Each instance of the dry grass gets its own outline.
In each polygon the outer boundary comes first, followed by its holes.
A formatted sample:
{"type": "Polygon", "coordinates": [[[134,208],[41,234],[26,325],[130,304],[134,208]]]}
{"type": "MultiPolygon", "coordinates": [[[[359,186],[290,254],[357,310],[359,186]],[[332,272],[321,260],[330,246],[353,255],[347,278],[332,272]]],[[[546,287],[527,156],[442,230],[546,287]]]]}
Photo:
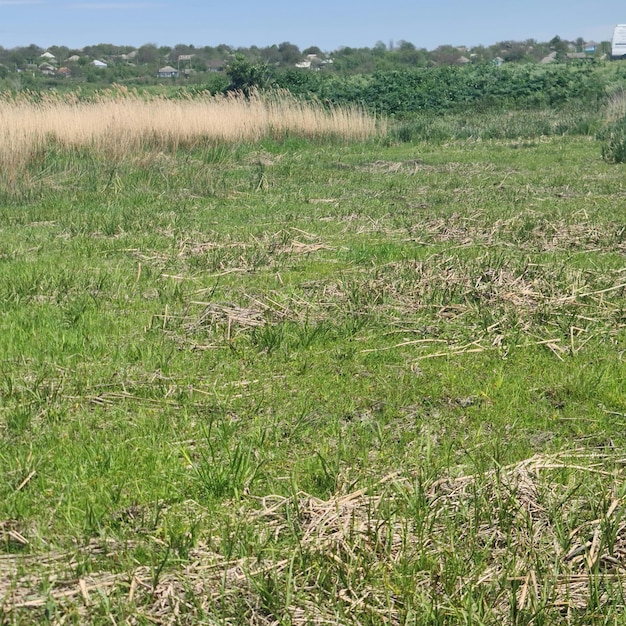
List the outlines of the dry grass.
{"type": "Polygon", "coordinates": [[[131,572],[115,573],[107,567],[134,547],[129,544],[93,541],[72,553],[56,552],[38,556],[3,556],[0,560],[0,605],[7,616],[53,608],[62,622],[69,616],[91,619],[105,604],[109,613],[119,610],[152,623],[197,623],[197,619],[235,623],[244,616],[247,624],[316,624],[405,623],[410,620],[410,598],[429,597],[439,610],[452,616],[468,595],[481,588],[488,606],[485,623],[507,623],[509,616],[526,611],[530,616],[539,608],[568,624],[574,613],[611,601],[612,594],[621,593],[626,563],[624,504],[621,494],[622,470],[609,454],[575,450],[554,455],[537,455],[509,467],[474,475],[442,477],[427,485],[415,484],[412,479],[389,475],[371,488],[347,493],[340,492],[326,501],[301,492],[289,497],[250,498],[232,513],[235,518],[247,520],[260,540],[276,542],[277,550],[261,559],[254,557],[226,559],[204,542],[189,551],[187,563],[155,575],[155,569],[139,565],[131,572]],[[583,474],[604,485],[605,508],[596,515],[595,493],[577,493],[583,474]],[[298,548],[284,552],[279,548],[282,538],[298,537],[298,548]],[[91,573],[75,576],[76,566],[88,558],[91,562],[91,573]],[[413,522],[407,523],[405,506],[416,507],[413,522]],[[402,569],[410,562],[425,564],[409,572],[402,569]],[[274,588],[276,606],[267,594],[274,588]],[[400,586],[410,579],[410,584],[401,592],[400,586]],[[293,568],[298,558],[302,567],[293,568]]]}
{"type": "MultiPolygon", "coordinates": [[[[417,227],[421,239],[454,243],[459,250],[477,242],[490,245],[493,250],[477,256],[463,256],[463,251],[436,252],[420,260],[403,260],[380,264],[373,275],[368,268],[353,268],[336,281],[312,280],[302,283],[302,290],[286,295],[279,290],[224,291],[219,301],[210,301],[214,287],[197,290],[182,304],[155,316],[152,323],[181,345],[218,348],[252,333],[257,328],[293,323],[328,324],[338,330],[351,319],[373,314],[388,324],[388,335],[405,334],[402,340],[387,345],[361,349],[366,353],[409,347],[418,359],[544,345],[560,360],[563,354],[576,355],[598,336],[613,337],[623,329],[621,298],[626,288],[623,271],[565,270],[557,263],[533,263],[526,259],[505,262],[496,246],[504,229],[514,234],[519,231],[515,219],[485,228],[454,215],[448,220],[428,220],[417,227]]],[[[215,280],[232,274],[249,275],[259,267],[285,271],[303,255],[317,255],[336,248],[319,239],[304,243],[293,238],[288,230],[249,239],[201,242],[183,241],[177,257],[182,261],[210,256],[210,277],[215,280]]],[[[543,250],[622,250],[621,233],[616,237],[612,226],[558,223],[552,229],[535,226],[521,237],[520,249],[543,250]]],[[[143,252],[137,257],[157,271],[163,271],[164,260],[143,252]]]]}
{"type": "Polygon", "coordinates": [[[0,100],[0,166],[5,172],[15,170],[34,159],[52,145],[65,149],[90,148],[118,160],[135,152],[172,151],[213,142],[254,142],[266,137],[282,138],[287,135],[311,139],[327,137],[334,137],[346,140],[361,140],[384,131],[384,125],[356,107],[336,107],[329,109],[317,104],[299,102],[285,93],[265,95],[257,93],[246,99],[241,94],[219,95],[208,94],[175,100],[162,97],[144,97],[119,87],[87,100],[76,95],[32,94],[4,95],[0,100]]]}
{"type": "Polygon", "coordinates": [[[489,246],[514,244],[517,250],[551,252],[573,250],[622,252],[626,247],[625,236],[626,230],[622,224],[616,222],[594,223],[587,219],[581,219],[577,221],[550,220],[533,211],[527,210],[511,218],[504,220],[497,220],[490,224],[479,214],[464,216],[455,213],[448,217],[417,224],[413,227],[414,236],[428,243],[450,243],[457,247],[467,247],[478,244],[489,246]]]}
{"type": "Polygon", "coordinates": [[[618,88],[609,98],[606,107],[606,113],[605,113],[607,121],[614,122],[622,118],[626,115],[626,91],[622,88],[618,88]]]}

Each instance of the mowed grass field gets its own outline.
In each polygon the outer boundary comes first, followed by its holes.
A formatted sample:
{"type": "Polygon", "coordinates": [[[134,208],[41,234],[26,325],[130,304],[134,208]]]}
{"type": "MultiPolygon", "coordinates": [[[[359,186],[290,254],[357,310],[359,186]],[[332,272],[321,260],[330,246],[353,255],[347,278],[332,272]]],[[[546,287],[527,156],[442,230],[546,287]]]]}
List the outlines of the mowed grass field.
{"type": "MultiPolygon", "coordinates": [[[[619,624],[624,617],[626,410],[626,228],[623,166],[603,163],[599,140],[585,135],[395,143],[373,122],[365,134],[341,134],[336,127],[308,133],[271,126],[254,139],[213,137],[207,131],[175,141],[149,129],[125,151],[118,134],[113,142],[42,134],[24,157],[23,144],[5,134],[0,216],[0,622],[11,624],[166,624],[619,624]]],[[[502,114],[502,124],[523,127],[525,113],[502,114]]]]}

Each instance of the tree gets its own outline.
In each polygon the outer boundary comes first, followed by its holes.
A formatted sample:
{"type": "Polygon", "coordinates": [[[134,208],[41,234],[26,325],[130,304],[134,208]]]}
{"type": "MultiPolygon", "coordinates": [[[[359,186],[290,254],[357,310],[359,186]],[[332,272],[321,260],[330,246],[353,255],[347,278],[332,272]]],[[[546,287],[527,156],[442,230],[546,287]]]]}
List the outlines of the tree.
{"type": "Polygon", "coordinates": [[[385,43],[379,39],[374,46],[373,51],[374,54],[379,57],[384,56],[384,55],[387,51],[387,47],[385,43]]]}
{"type": "Polygon", "coordinates": [[[281,61],[285,64],[294,64],[301,60],[302,55],[298,47],[294,44],[288,42],[284,42],[278,45],[278,50],[281,56],[281,61]]]}
{"type": "Polygon", "coordinates": [[[568,51],[568,41],[562,40],[559,36],[555,36],[549,41],[550,49],[557,52],[557,56],[560,58],[566,55],[568,51]]]}
{"type": "Polygon", "coordinates": [[[528,43],[528,41],[517,41],[509,40],[500,42],[495,45],[499,48],[498,52],[498,56],[500,56],[507,62],[516,62],[528,60],[529,51],[533,46],[528,43]]]}
{"type": "Polygon", "coordinates": [[[99,44],[83,47],[83,53],[93,58],[110,58],[116,55],[121,54],[119,47],[109,43],[99,43],[99,44]]]}
{"type": "Polygon", "coordinates": [[[255,89],[264,88],[269,85],[271,74],[269,66],[263,63],[253,63],[241,54],[236,54],[233,59],[226,67],[226,73],[231,81],[225,91],[239,91],[244,93],[248,98],[255,89]]]}
{"type": "Polygon", "coordinates": [[[181,55],[195,55],[196,53],[195,47],[192,45],[180,44],[176,44],[172,50],[170,54],[170,60],[176,62],[181,55]]]}
{"type": "Polygon", "coordinates": [[[143,45],[138,49],[137,58],[138,63],[143,64],[158,64],[159,52],[157,46],[154,44],[149,43],[144,45],[143,45]]]}
{"type": "Polygon", "coordinates": [[[436,64],[445,65],[450,65],[454,64],[461,54],[461,53],[455,46],[447,45],[441,45],[431,52],[431,58],[436,64]]]}
{"type": "Polygon", "coordinates": [[[167,59],[172,51],[172,48],[168,46],[161,46],[158,48],[159,56],[160,54],[160,59],[167,59]]]}
{"type": "Polygon", "coordinates": [[[417,49],[415,45],[409,41],[401,40],[392,54],[401,65],[425,65],[428,60],[428,53],[423,49],[417,49]]]}
{"type": "Polygon", "coordinates": [[[48,48],[48,50],[51,53],[56,57],[57,61],[62,62],[69,56],[70,56],[69,52],[69,48],[65,46],[59,46],[54,45],[48,48]]]}
{"type": "Polygon", "coordinates": [[[280,64],[282,58],[277,46],[278,45],[273,45],[263,48],[260,52],[260,56],[265,63],[276,65],[280,64]]]}
{"type": "Polygon", "coordinates": [[[32,43],[29,47],[20,47],[14,48],[10,51],[9,60],[11,64],[20,67],[24,67],[27,65],[36,63],[39,57],[43,52],[45,51],[41,48],[32,43]]]}
{"type": "Polygon", "coordinates": [[[311,55],[313,54],[321,57],[323,54],[321,50],[318,46],[311,46],[302,51],[304,55],[311,55]]]}
{"type": "Polygon", "coordinates": [[[215,49],[220,56],[220,58],[224,58],[223,57],[232,53],[232,49],[231,46],[222,43],[218,45],[215,49]]]}

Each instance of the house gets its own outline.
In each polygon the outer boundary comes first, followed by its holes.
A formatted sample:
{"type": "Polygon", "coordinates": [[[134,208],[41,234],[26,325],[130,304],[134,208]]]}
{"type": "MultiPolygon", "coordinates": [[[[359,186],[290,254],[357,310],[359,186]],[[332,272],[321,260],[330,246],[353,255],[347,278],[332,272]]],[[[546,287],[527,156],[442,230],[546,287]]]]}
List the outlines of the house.
{"type": "Polygon", "coordinates": [[[71,74],[71,70],[67,67],[62,67],[57,70],[57,75],[61,77],[68,78],[71,74]]]}
{"type": "Polygon", "coordinates": [[[157,75],[158,78],[173,78],[178,77],[179,73],[177,69],[172,67],[168,65],[158,70],[157,75]]]}
{"type": "Polygon", "coordinates": [[[71,63],[77,63],[80,59],[81,58],[77,55],[72,55],[66,59],[66,62],[71,63]]]}
{"type": "Polygon", "coordinates": [[[91,65],[98,68],[107,68],[107,63],[104,62],[99,60],[95,60],[91,62],[91,65]]]}
{"type": "Polygon", "coordinates": [[[54,76],[55,74],[55,68],[51,64],[44,62],[45,63],[41,63],[38,67],[39,71],[44,75],[49,76],[54,76]]]}
{"type": "Polygon", "coordinates": [[[220,72],[224,70],[225,65],[225,61],[221,60],[209,60],[206,65],[209,72],[220,72]]]}
{"type": "Polygon", "coordinates": [[[554,51],[547,56],[541,59],[540,63],[543,64],[548,64],[556,61],[557,57],[557,53],[558,52],[554,51]]]}

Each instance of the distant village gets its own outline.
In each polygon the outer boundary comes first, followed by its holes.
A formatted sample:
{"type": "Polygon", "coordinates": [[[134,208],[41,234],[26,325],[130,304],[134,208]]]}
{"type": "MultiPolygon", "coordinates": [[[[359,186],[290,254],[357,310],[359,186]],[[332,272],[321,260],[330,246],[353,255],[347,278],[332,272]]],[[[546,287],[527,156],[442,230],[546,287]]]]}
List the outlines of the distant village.
{"type": "MultiPolygon", "coordinates": [[[[288,42],[266,47],[235,48],[225,45],[198,47],[180,44],[173,47],[146,44],[139,47],[99,44],[78,50],[59,45],[44,49],[34,45],[9,49],[0,48],[0,80],[8,81],[7,87],[17,84],[27,86],[32,82],[54,85],[65,81],[128,84],[156,84],[160,81],[179,81],[196,83],[225,81],[224,73],[232,59],[238,55],[254,63],[261,63],[278,71],[336,72],[343,74],[355,74],[395,68],[490,63],[497,65],[508,63],[540,63],[594,62],[621,56],[622,49],[616,46],[616,41],[593,42],[582,39],[567,41],[557,36],[548,42],[527,41],[502,41],[490,46],[474,47],[443,45],[429,51],[406,41],[379,43],[370,48],[343,47],[327,53],[315,46],[302,49],[288,42]]],[[[626,55],[626,26],[621,44],[626,55]]]]}

